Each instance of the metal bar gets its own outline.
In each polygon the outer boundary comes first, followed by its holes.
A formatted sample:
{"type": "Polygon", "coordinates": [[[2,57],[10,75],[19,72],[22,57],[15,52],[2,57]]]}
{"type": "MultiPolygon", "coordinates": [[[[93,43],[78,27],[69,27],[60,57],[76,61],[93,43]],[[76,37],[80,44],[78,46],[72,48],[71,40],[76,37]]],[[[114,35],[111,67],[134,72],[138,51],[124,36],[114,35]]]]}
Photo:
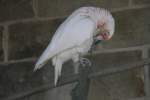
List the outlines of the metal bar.
{"type": "Polygon", "coordinates": [[[150,85],[149,72],[150,70],[148,65],[145,65],[144,68],[144,86],[145,94],[146,96],[150,96],[150,85]]]}
{"type": "Polygon", "coordinates": [[[72,100],[87,100],[88,95],[89,85],[90,81],[88,77],[89,69],[90,68],[86,68],[89,66],[85,67],[81,67],[81,69],[79,75],[80,77],[78,79],[78,83],[72,91],[71,96],[72,94],[72,100]]]}
{"type": "MultiPolygon", "coordinates": [[[[144,65],[150,64],[150,58],[148,59],[144,59],[140,61],[138,61],[127,63],[123,65],[121,65],[118,67],[114,66],[116,67],[111,66],[113,67],[110,67],[110,69],[103,70],[98,72],[91,73],[87,76],[90,78],[93,78],[94,77],[108,75],[119,72],[124,71],[135,68],[140,67],[142,67],[144,65]]],[[[14,96],[10,96],[6,98],[0,99],[3,100],[17,100],[24,97],[34,95],[32,94],[38,93],[44,91],[46,91],[50,89],[55,88],[54,84],[47,84],[36,88],[34,88],[31,90],[26,91],[22,93],[13,95],[14,96]]],[[[60,86],[70,83],[77,81],[79,77],[79,75],[75,75],[71,76],[63,77],[58,84],[57,88],[59,86],[60,86]]]]}
{"type": "MultiPolygon", "coordinates": [[[[145,94],[148,98],[150,95],[150,69],[148,64],[144,65],[144,86],[145,94]]],[[[144,59],[148,58],[148,49],[144,49],[142,52],[142,58],[144,59]]]]}

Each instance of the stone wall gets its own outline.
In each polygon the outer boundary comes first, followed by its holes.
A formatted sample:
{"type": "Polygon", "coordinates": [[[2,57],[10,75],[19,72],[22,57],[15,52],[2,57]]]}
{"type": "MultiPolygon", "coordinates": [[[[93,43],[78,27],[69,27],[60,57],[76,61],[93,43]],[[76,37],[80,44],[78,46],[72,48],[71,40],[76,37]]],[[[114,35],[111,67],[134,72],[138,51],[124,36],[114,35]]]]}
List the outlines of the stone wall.
{"type": "MultiPolygon", "coordinates": [[[[46,47],[57,28],[62,21],[73,11],[77,8],[84,6],[92,6],[103,7],[109,9],[112,13],[115,18],[116,22],[116,29],[114,37],[110,41],[104,42],[98,47],[94,53],[94,61],[98,62],[100,67],[102,66],[113,65],[126,61],[133,61],[142,59],[143,51],[149,51],[150,45],[150,12],[150,0],[0,0],[0,52],[0,91],[0,97],[2,98],[34,88],[44,84],[47,84],[54,79],[48,79],[53,77],[53,68],[48,66],[35,73],[33,73],[34,64],[41,53],[46,47]]],[[[90,90],[89,95],[89,100],[99,100],[100,97],[103,100],[114,100],[126,97],[130,98],[131,97],[139,96],[141,95],[139,87],[142,86],[138,79],[133,77],[133,73],[136,73],[136,71],[127,71],[129,72],[120,73],[115,75],[103,77],[96,79],[91,80],[90,90]],[[100,95],[96,93],[102,93],[100,95]],[[123,82],[126,81],[126,83],[123,82]]],[[[50,98],[57,100],[70,100],[71,97],[69,95],[72,85],[70,85],[56,89],[26,98],[24,99],[31,100],[38,100],[36,99],[45,98],[42,100],[51,100],[50,98]]],[[[71,68],[67,73],[70,73],[71,68]]]]}

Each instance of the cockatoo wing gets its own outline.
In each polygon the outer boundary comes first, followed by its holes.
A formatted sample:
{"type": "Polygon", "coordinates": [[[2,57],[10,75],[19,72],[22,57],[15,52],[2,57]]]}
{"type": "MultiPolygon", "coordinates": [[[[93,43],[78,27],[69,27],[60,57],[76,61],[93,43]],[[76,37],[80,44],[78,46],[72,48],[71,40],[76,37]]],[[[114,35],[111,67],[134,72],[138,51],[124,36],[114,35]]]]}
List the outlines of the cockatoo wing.
{"type": "Polygon", "coordinates": [[[84,42],[88,40],[89,39],[93,38],[93,33],[95,29],[95,24],[92,20],[87,17],[79,15],[77,15],[67,20],[62,24],[60,26],[53,37],[50,43],[46,49],[43,53],[41,57],[39,58],[38,62],[37,62],[34,70],[41,68],[45,63],[54,56],[68,49],[70,49],[80,45],[84,42]]]}

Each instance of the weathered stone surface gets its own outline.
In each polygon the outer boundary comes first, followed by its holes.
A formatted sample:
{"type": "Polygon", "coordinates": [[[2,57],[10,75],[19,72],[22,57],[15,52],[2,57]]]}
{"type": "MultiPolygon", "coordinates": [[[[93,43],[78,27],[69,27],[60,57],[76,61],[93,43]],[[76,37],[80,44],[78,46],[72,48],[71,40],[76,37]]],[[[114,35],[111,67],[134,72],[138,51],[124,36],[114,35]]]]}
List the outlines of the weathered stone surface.
{"type": "MultiPolygon", "coordinates": [[[[28,84],[26,84],[27,82],[27,80],[26,80],[29,74],[30,77],[32,70],[30,69],[32,69],[31,65],[33,64],[29,63],[24,63],[22,64],[13,64],[4,66],[0,66],[0,87],[2,87],[0,91],[4,91],[0,94],[0,98],[5,97],[9,97],[7,96],[15,93],[18,93],[24,91],[24,90],[29,88],[28,84]]],[[[40,84],[40,81],[39,82],[40,84]]]]}
{"type": "Polygon", "coordinates": [[[133,3],[136,4],[140,5],[141,4],[150,4],[150,0],[133,0],[133,3]]]}
{"type": "Polygon", "coordinates": [[[133,70],[132,71],[128,71],[115,74],[103,77],[99,77],[91,80],[90,88],[89,91],[88,100],[99,100],[100,97],[101,99],[102,100],[118,100],[131,99],[137,97],[143,96],[144,95],[143,86],[143,82],[138,78],[134,75],[133,70]]]}
{"type": "Polygon", "coordinates": [[[64,1],[58,0],[37,0],[37,4],[38,4],[37,6],[39,14],[38,12],[39,17],[40,16],[48,16],[53,17],[64,16],[68,15],[73,11],[78,8],[84,6],[95,6],[109,8],[107,9],[122,7],[127,6],[128,2],[128,0],[72,0],[74,1],[70,0],[62,0],[64,1]]]}
{"type": "MultiPolygon", "coordinates": [[[[128,98],[133,98],[135,97],[144,95],[143,87],[143,83],[141,79],[137,76],[139,76],[138,73],[141,68],[137,69],[131,70],[130,71],[126,71],[118,73],[105,76],[95,78],[91,80],[91,82],[89,92],[88,100],[99,100],[100,97],[101,99],[102,100],[120,100],[128,98]]],[[[98,66],[92,69],[96,71],[100,70],[102,71],[105,69],[115,67],[119,64],[120,66],[129,62],[137,61],[141,59],[141,52],[139,51],[135,51],[131,52],[123,52],[117,53],[103,54],[97,55],[92,58],[92,61],[95,67],[96,66],[98,66]]]]}
{"type": "Polygon", "coordinates": [[[64,86],[52,89],[51,90],[36,94],[29,97],[28,96],[28,100],[72,100],[71,97],[71,95],[70,94],[75,84],[67,84],[69,85],[64,85],[64,86]]]}
{"type": "Polygon", "coordinates": [[[4,55],[2,45],[2,40],[3,28],[4,27],[0,26],[0,61],[2,61],[4,57],[4,55]]]}
{"type": "Polygon", "coordinates": [[[141,51],[125,51],[123,52],[110,53],[96,54],[98,55],[89,56],[89,58],[91,61],[94,67],[92,67],[92,70],[95,71],[103,70],[109,68],[116,67],[118,67],[116,66],[121,67],[122,64],[125,64],[130,62],[137,61],[141,59],[141,51]]]}
{"type": "Polygon", "coordinates": [[[59,20],[54,20],[52,21],[48,20],[46,21],[32,22],[22,23],[18,23],[14,25],[9,26],[9,59],[19,59],[29,57],[38,56],[46,47],[50,41],[51,38],[53,34],[56,30],[57,26],[62,22],[59,20]]]}
{"type": "Polygon", "coordinates": [[[51,69],[48,69],[47,71],[47,67],[43,68],[43,70],[40,70],[36,72],[33,72],[34,64],[34,62],[25,62],[21,63],[16,63],[3,66],[0,66],[0,90],[1,88],[0,93],[0,99],[5,97],[6,99],[6,97],[14,95],[19,93],[23,93],[23,92],[31,90],[36,87],[37,88],[42,85],[45,84],[46,84],[50,83],[51,75],[53,78],[52,74],[54,73],[50,73],[51,69]],[[48,79],[47,80],[43,77],[48,77],[48,79]]]}
{"type": "Polygon", "coordinates": [[[150,15],[149,10],[150,12],[150,8],[142,8],[144,9],[125,10],[125,11],[113,13],[114,16],[116,21],[116,30],[114,35],[110,41],[107,41],[103,43],[103,47],[106,48],[113,48],[128,47],[141,45],[148,44],[150,43],[150,38],[149,40],[150,34],[149,35],[150,29],[150,20],[149,22],[150,15]]]}
{"type": "Polygon", "coordinates": [[[8,21],[10,20],[19,19],[28,18],[33,16],[33,11],[32,7],[31,0],[0,0],[0,14],[1,14],[0,18],[0,22],[8,21]]]}
{"type": "MultiPolygon", "coordinates": [[[[54,70],[51,64],[52,63],[49,63],[44,67],[42,69],[35,72],[33,72],[33,70],[35,62],[20,62],[22,63],[7,64],[9,65],[0,66],[0,99],[9,97],[10,96],[26,92],[44,85],[50,85],[54,84],[54,70]]],[[[62,87],[58,87],[60,88],[53,89],[49,91],[45,91],[45,92],[30,96],[31,97],[26,97],[30,100],[41,100],[39,99],[43,98],[43,100],[49,100],[49,98],[56,98],[56,100],[60,100],[57,98],[63,98],[61,97],[65,98],[61,100],[67,100],[65,99],[71,98],[69,94],[72,88],[73,84],[72,84],[62,87]],[[65,92],[60,92],[60,91],[64,91],[65,92]],[[58,94],[59,91],[59,96],[58,94]]],[[[69,67],[69,70],[63,67],[63,76],[69,75],[74,72],[71,71],[74,68],[70,67],[67,63],[67,67],[69,67]],[[69,71],[70,70],[70,73],[69,71]]],[[[24,99],[26,100],[26,98],[24,99]]]]}

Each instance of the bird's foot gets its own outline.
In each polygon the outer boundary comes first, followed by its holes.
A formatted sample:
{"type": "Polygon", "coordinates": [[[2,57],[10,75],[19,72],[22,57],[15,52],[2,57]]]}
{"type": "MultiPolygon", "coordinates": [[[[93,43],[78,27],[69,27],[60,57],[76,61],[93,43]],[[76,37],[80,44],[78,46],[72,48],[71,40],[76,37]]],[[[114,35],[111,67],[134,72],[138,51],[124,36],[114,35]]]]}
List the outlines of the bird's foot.
{"type": "Polygon", "coordinates": [[[90,60],[86,58],[80,58],[80,60],[79,60],[81,65],[84,67],[89,66],[93,65],[92,64],[90,60]]]}

